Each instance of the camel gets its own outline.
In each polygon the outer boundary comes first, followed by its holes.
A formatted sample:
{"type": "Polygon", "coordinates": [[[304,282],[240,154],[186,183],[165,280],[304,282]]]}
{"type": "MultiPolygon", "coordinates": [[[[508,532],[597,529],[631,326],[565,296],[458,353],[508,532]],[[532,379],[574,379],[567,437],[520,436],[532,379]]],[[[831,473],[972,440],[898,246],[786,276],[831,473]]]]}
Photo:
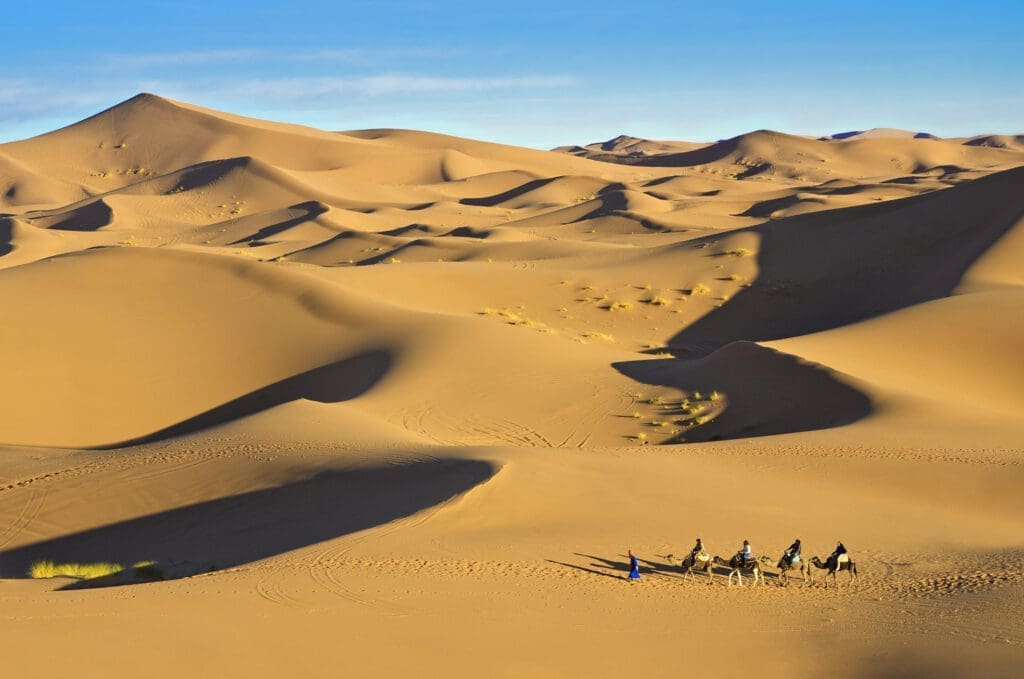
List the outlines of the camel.
{"type": "Polygon", "coordinates": [[[844,570],[850,572],[850,583],[855,582],[858,576],[855,562],[851,559],[838,564],[838,570],[836,564],[837,557],[833,555],[828,557],[824,563],[816,556],[812,557],[811,562],[816,567],[820,569],[827,569],[828,571],[825,577],[825,586],[827,589],[827,577],[830,573],[833,577],[834,583],[838,589],[837,572],[844,570]]]}
{"type": "MultiPolygon", "coordinates": [[[[783,556],[774,566],[779,569],[779,580],[782,585],[787,585],[789,578],[788,571],[793,570],[799,570],[802,577],[802,584],[805,585],[809,580],[813,586],[813,575],[810,566],[805,560],[801,559],[795,564],[787,560],[783,556]]],[[[766,565],[771,565],[772,561],[768,556],[761,556],[760,561],[766,565]]]]}
{"type": "Polygon", "coordinates": [[[731,586],[731,582],[734,575],[738,576],[740,586],[742,586],[742,570],[752,571],[755,587],[759,579],[764,585],[764,579],[759,565],[757,559],[752,559],[742,566],[739,554],[727,561],[716,555],[712,560],[714,564],[729,567],[730,571],[728,584],[731,586]]]}
{"type": "MultiPolygon", "coordinates": [[[[702,570],[708,575],[709,581],[708,585],[713,584],[714,571],[711,558],[705,551],[698,554],[690,553],[682,561],[680,566],[684,574],[683,578],[684,582],[695,570],[702,570]]],[[[669,554],[667,558],[671,562],[673,558],[673,554],[669,554]]]]}

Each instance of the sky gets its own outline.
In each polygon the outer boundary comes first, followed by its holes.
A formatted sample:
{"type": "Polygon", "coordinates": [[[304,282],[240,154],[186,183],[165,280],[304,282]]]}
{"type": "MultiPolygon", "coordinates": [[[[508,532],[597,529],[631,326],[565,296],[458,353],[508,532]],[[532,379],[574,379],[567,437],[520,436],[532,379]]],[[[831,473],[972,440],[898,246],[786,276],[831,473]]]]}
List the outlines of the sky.
{"type": "Polygon", "coordinates": [[[234,113],[337,130],[389,127],[412,128],[539,148],[604,140],[624,133],[648,138],[712,141],[759,128],[814,135],[891,126],[945,136],[1024,132],[1024,1],[932,2],[688,2],[557,1],[475,2],[393,0],[253,1],[220,0],[21,2],[4,16],[4,67],[0,74],[0,142],[35,135],[75,122],[144,91],[234,113]]]}

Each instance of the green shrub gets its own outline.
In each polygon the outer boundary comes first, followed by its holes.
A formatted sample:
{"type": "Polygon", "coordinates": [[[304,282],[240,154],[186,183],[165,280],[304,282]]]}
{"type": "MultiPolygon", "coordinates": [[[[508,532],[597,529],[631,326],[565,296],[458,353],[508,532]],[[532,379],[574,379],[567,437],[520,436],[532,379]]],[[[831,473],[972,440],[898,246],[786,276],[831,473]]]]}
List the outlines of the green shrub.
{"type": "Polygon", "coordinates": [[[121,564],[111,563],[93,563],[89,564],[71,563],[63,563],[59,564],[49,560],[37,561],[31,565],[28,573],[30,577],[35,579],[59,577],[71,577],[83,579],[94,579],[123,572],[124,568],[121,564]]]}
{"type": "Polygon", "coordinates": [[[137,577],[151,579],[163,579],[164,574],[155,561],[143,561],[132,564],[132,570],[137,577]]]}

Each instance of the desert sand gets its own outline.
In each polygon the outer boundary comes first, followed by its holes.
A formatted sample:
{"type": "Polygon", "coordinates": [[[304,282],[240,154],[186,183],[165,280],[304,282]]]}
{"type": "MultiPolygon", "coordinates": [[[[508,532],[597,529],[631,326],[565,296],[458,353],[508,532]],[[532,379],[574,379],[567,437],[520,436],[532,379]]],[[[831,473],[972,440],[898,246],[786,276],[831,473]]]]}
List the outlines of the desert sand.
{"type": "Polygon", "coordinates": [[[0,343],[0,661],[8,677],[356,676],[551,677],[661,676],[782,677],[1020,676],[1024,646],[1024,156],[1022,136],[992,134],[952,140],[897,130],[867,130],[814,139],[762,130],[707,144],[619,137],[606,142],[541,151],[409,130],[325,131],[252,119],[143,94],[62,130],[0,146],[0,287],[5,311],[0,343]],[[764,585],[683,577],[678,564],[699,535],[712,553],[729,558],[746,538],[768,560],[764,585]],[[775,563],[794,537],[823,559],[841,538],[857,563],[859,579],[781,585],[775,563]],[[27,578],[31,564],[41,561],[155,563],[162,580],[27,578]],[[640,558],[641,581],[627,582],[628,548],[640,558]]]}

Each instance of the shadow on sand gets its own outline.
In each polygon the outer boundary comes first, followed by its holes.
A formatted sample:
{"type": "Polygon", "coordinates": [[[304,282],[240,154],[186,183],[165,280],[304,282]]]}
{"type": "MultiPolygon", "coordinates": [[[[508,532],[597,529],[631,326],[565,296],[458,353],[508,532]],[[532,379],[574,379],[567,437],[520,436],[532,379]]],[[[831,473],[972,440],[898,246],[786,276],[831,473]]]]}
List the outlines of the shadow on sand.
{"type": "Polygon", "coordinates": [[[678,443],[741,438],[826,429],[852,423],[872,414],[873,408],[870,399],[855,387],[841,381],[827,368],[751,342],[734,342],[707,357],[695,360],[666,359],[616,362],[612,367],[635,382],[678,389],[690,394],[722,392],[726,403],[724,410],[717,414],[715,403],[694,401],[701,410],[689,415],[676,405],[659,412],[661,417],[671,422],[679,433],[661,443],[678,443]],[[701,417],[709,412],[715,413],[714,417],[701,417]]]}
{"type": "MultiPolygon", "coordinates": [[[[0,552],[0,577],[25,578],[30,565],[39,560],[82,563],[113,562],[129,565],[142,561],[154,561],[164,578],[172,579],[248,563],[394,521],[434,507],[490,479],[498,468],[485,461],[443,459],[388,466],[325,471],[279,486],[219,498],[50,539],[0,552]]],[[[123,578],[113,577],[72,584],[94,586],[124,584],[123,578]]]]}
{"type": "MultiPolygon", "coordinates": [[[[626,579],[630,570],[628,555],[621,554],[617,555],[621,560],[580,553],[574,555],[591,560],[587,565],[574,564],[551,559],[545,560],[549,563],[577,570],[596,575],[618,579],[626,579]]],[[[665,577],[673,577],[682,575],[679,567],[667,562],[658,562],[638,558],[641,575],[653,575],[665,577]]]]}
{"type": "MultiPolygon", "coordinates": [[[[704,356],[736,340],[761,341],[797,336],[839,327],[952,294],[968,268],[1019,220],[1024,209],[1024,194],[1019,190],[1024,168],[1010,169],[950,188],[901,199],[790,216],[732,232],[754,234],[760,243],[757,259],[757,276],[750,287],[733,291],[727,304],[692,323],[668,341],[669,350],[688,357],[704,356]]],[[[676,246],[682,248],[705,247],[721,239],[716,235],[676,246]]],[[[706,256],[720,258],[724,264],[733,260],[723,252],[711,252],[706,256]]]]}
{"type": "Polygon", "coordinates": [[[93,447],[97,449],[109,449],[142,444],[190,433],[214,426],[256,413],[292,401],[303,399],[326,403],[337,403],[355,398],[370,389],[388,370],[393,360],[390,354],[382,350],[374,350],[273,383],[183,421],[141,437],[108,445],[93,447]]]}

